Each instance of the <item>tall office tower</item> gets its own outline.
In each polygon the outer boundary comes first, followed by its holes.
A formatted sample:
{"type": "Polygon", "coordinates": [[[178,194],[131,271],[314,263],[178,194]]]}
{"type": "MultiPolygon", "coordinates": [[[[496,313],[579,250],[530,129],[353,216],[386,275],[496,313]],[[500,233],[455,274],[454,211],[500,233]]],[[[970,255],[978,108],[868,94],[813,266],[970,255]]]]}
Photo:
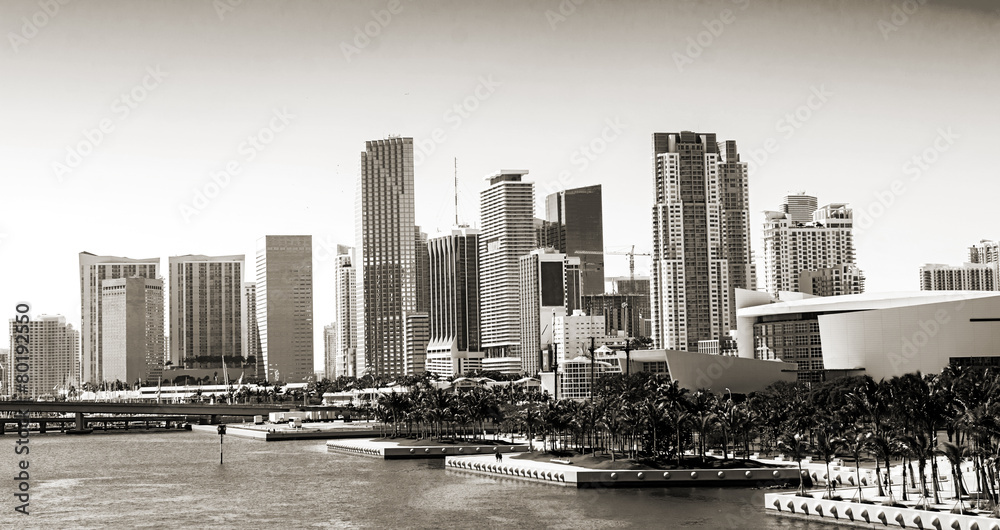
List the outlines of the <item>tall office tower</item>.
{"type": "Polygon", "coordinates": [[[215,256],[195,255],[169,256],[170,300],[170,327],[171,347],[170,359],[174,365],[189,368],[222,368],[224,360],[226,366],[240,367],[245,363],[243,341],[246,336],[244,314],[244,255],[215,256]]]}
{"type": "Polygon", "coordinates": [[[256,282],[243,282],[243,309],[242,314],[244,323],[242,327],[243,333],[242,338],[243,356],[253,369],[253,374],[256,378],[260,376],[259,369],[261,365],[260,352],[260,337],[258,327],[256,309],[256,282]]]}
{"type": "Polygon", "coordinates": [[[753,284],[749,239],[746,164],[740,161],[734,142],[718,143],[714,133],[704,134],[686,131],[679,133],[653,133],[653,162],[655,202],[653,209],[653,239],[651,293],[651,312],[654,347],[695,351],[700,340],[717,339],[727,334],[734,322],[733,290],[753,284]]]}
{"type": "Polygon", "coordinates": [[[336,379],[337,375],[336,363],[337,359],[336,351],[337,323],[334,322],[324,327],[324,366],[323,377],[332,380],[336,379]]]}
{"type": "Polygon", "coordinates": [[[415,227],[415,236],[414,245],[416,260],[416,303],[417,311],[429,314],[431,305],[430,294],[430,280],[428,244],[428,234],[420,230],[420,227],[415,227]]]}
{"type": "Polygon", "coordinates": [[[138,276],[155,280],[158,275],[160,258],[138,259],[110,256],[97,256],[88,252],[81,252],[79,256],[81,295],[81,341],[79,365],[81,372],[79,376],[81,384],[88,383],[96,385],[101,382],[103,361],[102,350],[102,299],[101,284],[102,280],[138,276]]]}
{"type": "Polygon", "coordinates": [[[155,383],[162,373],[164,361],[162,357],[165,339],[164,312],[164,280],[137,277],[103,280],[102,285],[103,319],[102,323],[103,379],[107,381],[117,380],[130,385],[138,382],[155,383]]]}
{"type": "Polygon", "coordinates": [[[546,197],[546,221],[549,227],[548,238],[548,245],[569,256],[578,257],[581,263],[582,287],[583,295],[602,294],[604,290],[604,273],[602,196],[601,185],[595,185],[556,192],[546,197]]]}
{"type": "Polygon", "coordinates": [[[479,278],[479,231],[468,227],[456,227],[448,233],[440,234],[428,240],[430,280],[430,340],[427,357],[427,370],[436,374],[447,376],[464,373],[481,365],[479,278]]]}
{"type": "Polygon", "coordinates": [[[536,248],[536,235],[534,211],[534,192],[533,183],[521,180],[528,170],[501,170],[485,178],[490,185],[480,193],[481,228],[479,242],[481,325],[481,345],[487,358],[505,358],[505,366],[512,363],[508,360],[520,357],[521,342],[520,327],[519,282],[519,259],[536,248]]]}
{"type": "Polygon", "coordinates": [[[521,369],[524,374],[532,376],[543,370],[547,371],[551,368],[545,360],[551,350],[553,319],[571,314],[582,306],[580,259],[546,249],[537,249],[520,258],[520,305],[521,369]]]}
{"type": "Polygon", "coordinates": [[[356,315],[358,310],[356,272],[353,247],[338,245],[335,266],[335,314],[337,327],[335,353],[336,377],[345,376],[354,377],[364,371],[363,356],[359,358],[356,354],[358,344],[357,340],[358,324],[356,315]]]}
{"type": "Polygon", "coordinates": [[[46,395],[56,396],[63,391],[67,391],[71,385],[80,388],[77,380],[79,351],[78,347],[79,333],[60,315],[38,315],[26,323],[15,323],[14,319],[9,319],[10,353],[10,366],[6,369],[5,391],[24,399],[34,399],[46,395]],[[17,340],[18,334],[14,331],[27,332],[29,339],[29,359],[19,359],[16,346],[24,344],[23,340],[17,340]],[[16,375],[28,375],[28,383],[20,383],[14,380],[16,375]],[[17,371],[17,362],[26,362],[27,371],[17,371]]]}
{"type": "Polygon", "coordinates": [[[998,290],[998,279],[993,263],[966,263],[961,266],[953,266],[941,264],[926,264],[920,267],[920,290],[960,290],[993,291],[998,290]]]}
{"type": "Polygon", "coordinates": [[[839,265],[839,266],[800,271],[798,283],[800,292],[816,296],[836,296],[854,294],[860,294],[864,292],[865,278],[862,272],[857,266],[849,264],[839,265]]]}
{"type": "MultiPolygon", "coordinates": [[[[764,241],[765,263],[767,274],[767,291],[776,297],[779,291],[799,292],[799,274],[803,271],[830,268],[838,268],[844,265],[855,265],[855,253],[853,241],[853,221],[852,210],[845,204],[833,203],[811,212],[811,221],[804,223],[795,223],[787,212],[765,211],[764,241]]],[[[807,210],[800,210],[799,216],[807,210]]]]}
{"type": "Polygon", "coordinates": [[[358,363],[365,367],[357,375],[365,373],[384,376],[406,375],[408,363],[405,349],[406,313],[417,311],[417,257],[415,247],[413,151],[413,138],[392,137],[387,139],[366,142],[366,150],[361,155],[361,170],[356,207],[357,254],[358,352],[358,363]]]}
{"type": "Polygon", "coordinates": [[[256,309],[260,342],[261,361],[265,379],[272,382],[301,383],[314,373],[313,324],[312,235],[269,235],[258,239],[256,262],[256,309]]]}
{"type": "Polygon", "coordinates": [[[785,195],[784,201],[780,206],[780,211],[787,214],[792,224],[805,224],[813,221],[813,214],[818,208],[818,202],[817,197],[806,195],[803,191],[796,194],[785,195]]]}

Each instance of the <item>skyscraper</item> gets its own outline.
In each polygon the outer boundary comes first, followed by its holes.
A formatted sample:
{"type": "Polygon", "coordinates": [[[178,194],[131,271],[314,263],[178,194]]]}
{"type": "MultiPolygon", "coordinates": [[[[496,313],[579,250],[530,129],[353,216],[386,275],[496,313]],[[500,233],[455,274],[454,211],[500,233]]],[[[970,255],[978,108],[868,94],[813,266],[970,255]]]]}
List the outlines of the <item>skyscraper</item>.
{"type": "Polygon", "coordinates": [[[699,340],[712,340],[725,336],[734,324],[733,289],[753,286],[749,236],[746,162],[741,162],[734,142],[717,142],[715,133],[703,134],[686,131],[679,133],[653,133],[653,163],[655,202],[653,209],[653,244],[651,288],[651,312],[654,347],[696,351],[699,340]]]}
{"type": "Polygon", "coordinates": [[[429,314],[431,305],[430,294],[430,281],[428,241],[428,234],[422,231],[419,227],[415,227],[415,233],[414,248],[416,259],[415,277],[416,279],[416,303],[417,311],[429,314]]]}
{"type": "Polygon", "coordinates": [[[553,322],[556,317],[570,315],[582,305],[580,292],[581,284],[580,259],[544,249],[537,249],[522,257],[519,262],[520,268],[520,324],[522,372],[530,376],[550,367],[545,364],[545,352],[551,351],[553,322]]]}
{"type": "Polygon", "coordinates": [[[34,399],[47,394],[55,396],[62,390],[66,390],[76,382],[79,333],[60,315],[38,315],[26,323],[16,323],[13,319],[9,319],[9,329],[10,343],[9,358],[14,364],[6,370],[5,390],[23,399],[34,399]],[[30,344],[30,361],[25,372],[12,369],[18,365],[16,345],[24,345],[23,341],[16,341],[15,324],[21,332],[26,325],[30,344]],[[13,378],[17,375],[27,375],[28,379],[23,392],[13,378]]]}
{"type": "Polygon", "coordinates": [[[406,327],[405,314],[417,311],[417,257],[415,247],[417,233],[414,216],[413,138],[390,137],[386,139],[366,142],[366,149],[361,155],[361,170],[356,207],[357,254],[358,356],[367,374],[390,376],[406,374],[408,364],[405,339],[406,327]]]}
{"type": "Polygon", "coordinates": [[[954,266],[942,264],[926,264],[920,267],[919,273],[920,277],[920,290],[955,290],[994,291],[998,290],[998,279],[991,263],[966,263],[960,266],[954,266]]]}
{"type": "Polygon", "coordinates": [[[604,272],[602,195],[601,184],[561,191],[546,196],[546,222],[548,226],[547,244],[559,251],[573,257],[579,257],[581,264],[582,286],[583,295],[603,294],[605,285],[604,272]]]}
{"type": "Polygon", "coordinates": [[[170,359],[175,366],[207,368],[222,368],[224,359],[227,366],[241,366],[244,353],[243,341],[246,336],[244,314],[244,255],[215,256],[193,255],[169,257],[170,293],[170,359]]]}
{"type": "Polygon", "coordinates": [[[813,214],[818,208],[818,202],[817,197],[806,195],[803,191],[796,194],[785,195],[784,201],[780,206],[780,211],[787,214],[792,224],[803,224],[811,222],[813,214]]]}
{"type": "Polygon", "coordinates": [[[242,338],[243,352],[243,356],[248,364],[252,365],[254,377],[260,377],[261,358],[260,357],[260,338],[257,319],[256,308],[256,282],[243,282],[243,317],[244,325],[242,326],[244,334],[242,338]]]}
{"type": "Polygon", "coordinates": [[[337,324],[334,322],[324,327],[324,377],[331,380],[336,379],[337,375],[337,352],[336,348],[337,342],[337,324]]]}
{"type": "MultiPolygon", "coordinates": [[[[845,204],[836,203],[817,208],[800,204],[791,206],[786,203],[781,206],[781,211],[765,211],[764,244],[767,291],[776,297],[779,291],[804,292],[799,285],[800,272],[855,265],[855,252],[853,242],[853,211],[845,204]],[[801,220],[808,214],[810,221],[803,223],[793,220],[790,210],[801,220]]],[[[800,195],[787,198],[795,198],[810,197],[800,195]]]]}
{"type": "Polygon", "coordinates": [[[267,380],[299,383],[314,374],[313,325],[312,238],[307,235],[269,235],[259,239],[257,243],[256,270],[257,274],[256,289],[257,298],[256,307],[263,371],[267,380]]]}
{"type": "Polygon", "coordinates": [[[430,279],[430,342],[428,347],[427,370],[442,375],[460,374],[479,366],[481,357],[480,336],[479,271],[479,231],[468,227],[457,227],[446,233],[430,238],[428,243],[430,279]]]}
{"type": "Polygon", "coordinates": [[[528,170],[501,170],[485,178],[490,185],[480,193],[481,228],[479,242],[481,321],[481,341],[487,358],[515,358],[520,356],[519,259],[535,249],[536,235],[534,219],[534,194],[533,183],[521,180],[528,170]]]}
{"type": "Polygon", "coordinates": [[[81,252],[79,256],[81,295],[81,342],[79,363],[81,384],[86,383],[97,385],[103,380],[102,329],[103,320],[101,283],[103,280],[137,276],[156,280],[158,276],[160,258],[139,259],[111,256],[97,256],[88,252],[81,252]]]}
{"type": "Polygon", "coordinates": [[[357,317],[357,292],[356,271],[354,257],[354,248],[338,244],[335,265],[335,313],[337,330],[336,337],[335,353],[336,377],[345,376],[355,376],[364,369],[363,358],[359,360],[356,355],[358,326],[357,317]]]}
{"type": "Polygon", "coordinates": [[[156,382],[163,370],[164,328],[164,280],[139,277],[106,279],[102,283],[103,322],[102,327],[102,348],[104,360],[103,378],[108,381],[118,380],[130,385],[138,381],[150,383],[156,382]]]}

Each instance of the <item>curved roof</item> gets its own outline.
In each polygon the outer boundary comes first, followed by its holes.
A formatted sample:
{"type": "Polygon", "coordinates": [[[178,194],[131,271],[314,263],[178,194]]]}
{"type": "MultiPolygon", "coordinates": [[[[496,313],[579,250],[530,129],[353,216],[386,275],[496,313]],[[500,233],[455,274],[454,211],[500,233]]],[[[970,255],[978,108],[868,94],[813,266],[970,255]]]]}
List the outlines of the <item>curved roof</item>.
{"type": "Polygon", "coordinates": [[[1000,297],[1000,292],[990,291],[914,291],[912,292],[879,292],[837,296],[809,298],[784,302],[780,302],[748,307],[738,310],[738,317],[751,317],[797,313],[863,311],[962,301],[981,298],[1000,297]]]}

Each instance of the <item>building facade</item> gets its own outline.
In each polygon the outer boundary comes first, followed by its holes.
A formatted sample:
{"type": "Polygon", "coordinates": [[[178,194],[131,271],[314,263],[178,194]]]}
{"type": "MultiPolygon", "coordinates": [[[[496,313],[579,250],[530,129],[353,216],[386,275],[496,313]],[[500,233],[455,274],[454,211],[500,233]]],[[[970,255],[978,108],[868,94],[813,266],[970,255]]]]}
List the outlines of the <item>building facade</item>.
{"type": "Polygon", "coordinates": [[[25,323],[15,323],[14,319],[9,320],[10,347],[9,352],[9,365],[6,371],[5,390],[21,399],[35,399],[48,395],[55,397],[77,384],[79,349],[79,333],[60,315],[40,315],[25,323]],[[26,330],[30,346],[27,360],[19,358],[16,346],[24,344],[23,340],[17,340],[18,335],[24,335],[26,330]],[[27,383],[16,380],[16,375],[27,375],[27,383]]]}
{"type": "Polygon", "coordinates": [[[926,264],[920,267],[920,290],[925,291],[958,290],[991,291],[998,291],[996,269],[993,263],[966,263],[961,266],[955,266],[940,264],[926,264]]]}
{"type": "Polygon", "coordinates": [[[603,293],[605,281],[604,274],[603,206],[601,184],[561,191],[548,195],[545,201],[547,231],[545,245],[552,247],[568,256],[579,258],[581,263],[582,291],[584,295],[603,293]]]}
{"type": "Polygon", "coordinates": [[[256,311],[260,343],[261,371],[266,380],[273,382],[301,383],[314,373],[313,362],[313,312],[312,237],[308,235],[268,235],[257,240],[256,261],[256,311]]]}
{"type": "Polygon", "coordinates": [[[169,257],[170,313],[169,335],[171,339],[170,359],[174,365],[189,368],[220,368],[225,365],[239,367],[245,363],[243,341],[247,334],[243,312],[245,308],[244,271],[245,255],[216,256],[186,255],[169,257]]]}
{"type": "Polygon", "coordinates": [[[588,355],[592,337],[595,348],[610,343],[618,338],[609,336],[605,333],[605,321],[604,316],[590,316],[579,310],[575,310],[570,314],[554,317],[552,327],[552,340],[555,351],[555,361],[561,366],[564,361],[583,355],[588,355]]]}
{"type": "Polygon", "coordinates": [[[437,235],[428,241],[430,281],[430,338],[427,361],[428,370],[440,375],[461,374],[473,369],[469,363],[470,359],[477,364],[482,357],[480,334],[479,231],[468,227],[456,227],[448,233],[437,235]]]}
{"type": "Polygon", "coordinates": [[[583,296],[582,307],[585,314],[603,317],[605,325],[604,334],[634,338],[651,336],[650,316],[650,298],[647,290],[646,294],[637,293],[631,294],[604,294],[583,296]]]}
{"type": "Polygon", "coordinates": [[[337,342],[336,338],[337,332],[337,324],[335,322],[328,325],[324,326],[324,366],[323,377],[332,380],[336,379],[337,375],[337,353],[336,348],[337,342]]]}
{"type": "Polygon", "coordinates": [[[486,358],[519,358],[521,353],[519,289],[520,281],[520,258],[536,248],[537,235],[535,227],[533,183],[524,181],[527,170],[501,170],[485,178],[489,187],[480,193],[481,227],[479,241],[481,323],[482,346],[486,358]]]}
{"type": "MultiPolygon", "coordinates": [[[[802,271],[833,269],[843,271],[845,266],[855,265],[855,251],[853,239],[853,212],[846,204],[836,203],[827,205],[809,212],[809,204],[797,203],[792,205],[783,204],[780,211],[765,211],[764,244],[767,291],[776,297],[780,291],[800,292],[799,276],[802,271]],[[804,223],[797,222],[784,210],[792,210],[800,220],[808,211],[812,220],[804,223]]],[[[806,196],[788,196],[785,201],[799,197],[813,198],[806,196]]],[[[860,289],[864,284],[857,284],[860,289]]]]}
{"type": "Polygon", "coordinates": [[[754,286],[749,236],[746,162],[741,162],[734,142],[717,142],[715,134],[684,133],[653,133],[653,163],[655,204],[653,208],[653,241],[651,287],[652,336],[655,347],[695,351],[700,340],[718,339],[730,331],[734,318],[733,289],[754,286]]]}
{"type": "Polygon", "coordinates": [[[358,360],[357,351],[357,335],[359,328],[357,320],[357,288],[354,247],[338,245],[335,266],[335,311],[337,330],[336,336],[335,355],[335,377],[347,376],[354,377],[364,370],[364,359],[358,360]]]}
{"type": "Polygon", "coordinates": [[[260,336],[258,328],[256,309],[256,282],[243,282],[243,308],[242,312],[243,322],[243,333],[242,338],[243,356],[253,369],[255,377],[260,377],[260,368],[262,363],[260,356],[260,336]]]}
{"type": "Polygon", "coordinates": [[[413,139],[395,137],[366,142],[366,149],[361,155],[361,173],[357,191],[356,220],[357,284],[358,363],[362,366],[357,375],[369,374],[387,376],[405,375],[412,362],[407,359],[405,314],[417,311],[418,269],[415,244],[419,234],[414,219],[413,139]]]}
{"type": "Polygon", "coordinates": [[[865,293],[865,277],[863,273],[856,265],[844,264],[838,266],[800,271],[798,284],[799,292],[816,296],[836,296],[865,293]]]}
{"type": "Polygon", "coordinates": [[[81,371],[79,375],[81,384],[87,382],[96,385],[102,381],[103,373],[102,334],[103,319],[101,282],[105,280],[137,276],[152,279],[158,278],[160,258],[139,259],[111,256],[99,256],[86,252],[80,252],[79,257],[81,296],[81,339],[79,367],[81,371]]]}
{"type": "Polygon", "coordinates": [[[103,311],[102,348],[104,359],[104,381],[118,380],[130,385],[138,382],[155,384],[162,373],[165,361],[163,354],[165,338],[164,329],[164,280],[138,277],[108,279],[102,282],[102,303],[103,311]]]}
{"type": "Polygon", "coordinates": [[[547,249],[537,249],[520,258],[520,324],[522,373],[532,377],[540,371],[549,371],[548,355],[551,350],[554,319],[569,314],[582,307],[581,291],[580,259],[547,249]]]}

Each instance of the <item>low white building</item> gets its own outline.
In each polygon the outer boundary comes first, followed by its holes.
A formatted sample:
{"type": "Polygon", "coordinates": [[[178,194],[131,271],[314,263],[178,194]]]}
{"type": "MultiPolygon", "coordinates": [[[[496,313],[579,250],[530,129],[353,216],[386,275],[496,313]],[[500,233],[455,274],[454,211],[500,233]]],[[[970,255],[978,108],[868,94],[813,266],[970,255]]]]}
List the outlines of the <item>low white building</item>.
{"type": "Polygon", "coordinates": [[[795,300],[771,300],[765,293],[737,291],[737,339],[739,356],[744,358],[784,360],[798,365],[800,381],[821,381],[837,375],[870,375],[875,381],[914,372],[937,373],[950,363],[961,365],[1000,366],[1000,293],[984,291],[937,291],[870,293],[832,297],[800,297],[795,300]]]}

